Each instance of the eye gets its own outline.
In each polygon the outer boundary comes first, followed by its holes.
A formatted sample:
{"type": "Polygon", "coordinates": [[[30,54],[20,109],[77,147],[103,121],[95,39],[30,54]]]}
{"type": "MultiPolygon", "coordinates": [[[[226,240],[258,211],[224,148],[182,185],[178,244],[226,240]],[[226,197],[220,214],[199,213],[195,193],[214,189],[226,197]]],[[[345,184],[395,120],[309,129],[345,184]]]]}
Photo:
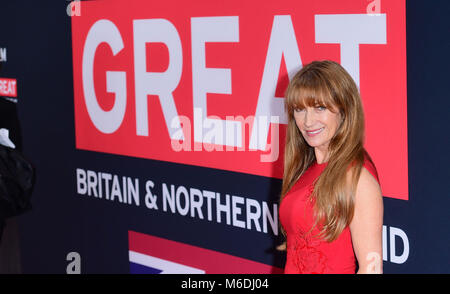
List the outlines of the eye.
{"type": "Polygon", "coordinates": [[[298,112],[297,113],[304,111],[304,108],[300,108],[296,107],[295,109],[294,107],[294,112],[298,112]]]}
{"type": "Polygon", "coordinates": [[[320,105],[316,106],[316,109],[320,111],[323,111],[327,109],[325,106],[318,106],[320,105]]]}

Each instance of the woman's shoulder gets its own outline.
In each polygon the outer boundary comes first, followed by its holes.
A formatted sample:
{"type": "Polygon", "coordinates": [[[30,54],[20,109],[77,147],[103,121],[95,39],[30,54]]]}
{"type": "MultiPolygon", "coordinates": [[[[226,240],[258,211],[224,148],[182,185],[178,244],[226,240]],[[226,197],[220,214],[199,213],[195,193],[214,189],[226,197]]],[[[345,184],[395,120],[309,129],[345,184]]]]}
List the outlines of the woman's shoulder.
{"type": "Polygon", "coordinates": [[[365,168],[373,177],[379,184],[379,178],[377,170],[375,165],[372,160],[369,156],[365,156],[364,162],[363,164],[363,168],[365,168]]]}
{"type": "MultiPolygon", "coordinates": [[[[379,180],[376,168],[373,162],[370,158],[365,158],[359,177],[356,184],[356,195],[380,195],[382,194],[381,190],[381,186],[379,180]]],[[[347,174],[347,178],[350,184],[353,179],[353,170],[349,170],[347,174]]],[[[356,196],[360,199],[361,197],[356,196]]],[[[363,197],[366,198],[366,196],[363,197]]]]}
{"type": "MultiPolygon", "coordinates": [[[[377,169],[373,161],[367,152],[365,152],[364,156],[364,160],[359,177],[359,181],[357,182],[361,183],[363,182],[367,184],[373,183],[371,184],[374,186],[380,186],[380,182],[378,174],[377,169]]],[[[350,172],[347,175],[349,180],[351,181],[352,175],[352,171],[353,170],[349,169],[350,172]]]]}

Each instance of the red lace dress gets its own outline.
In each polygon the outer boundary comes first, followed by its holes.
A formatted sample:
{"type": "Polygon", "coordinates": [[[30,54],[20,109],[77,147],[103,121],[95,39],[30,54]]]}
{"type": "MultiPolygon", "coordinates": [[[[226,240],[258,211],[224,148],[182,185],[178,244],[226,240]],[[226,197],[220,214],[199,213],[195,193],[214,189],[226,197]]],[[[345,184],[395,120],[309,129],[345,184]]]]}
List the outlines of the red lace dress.
{"type": "MultiPolygon", "coordinates": [[[[321,273],[332,274],[343,273],[354,274],[356,266],[350,231],[348,225],[343,231],[336,240],[332,242],[328,242],[315,237],[321,230],[317,227],[310,231],[314,223],[314,203],[309,196],[313,190],[313,183],[326,167],[327,163],[320,164],[314,163],[300,178],[286,195],[281,203],[279,212],[281,223],[286,232],[287,240],[287,258],[285,268],[285,273],[302,273],[315,274],[321,273]]],[[[378,181],[378,177],[375,168],[370,161],[366,160],[364,166],[378,181]]]]}

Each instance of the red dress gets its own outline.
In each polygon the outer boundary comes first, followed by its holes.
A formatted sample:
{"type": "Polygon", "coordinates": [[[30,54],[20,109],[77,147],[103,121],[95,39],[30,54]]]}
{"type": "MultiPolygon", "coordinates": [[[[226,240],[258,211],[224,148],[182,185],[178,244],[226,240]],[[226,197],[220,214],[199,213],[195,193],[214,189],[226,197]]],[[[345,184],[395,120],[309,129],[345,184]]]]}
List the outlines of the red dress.
{"type": "MultiPolygon", "coordinates": [[[[332,242],[328,242],[315,237],[320,231],[318,227],[309,232],[315,221],[313,211],[315,203],[310,200],[309,196],[313,190],[313,183],[326,167],[327,163],[317,164],[315,161],[300,178],[286,195],[281,203],[279,212],[281,223],[286,232],[287,240],[287,258],[285,268],[285,273],[304,273],[313,274],[317,273],[332,274],[343,273],[354,274],[356,266],[350,231],[348,226],[345,228],[336,240],[332,242]]],[[[378,180],[377,172],[375,168],[369,160],[365,160],[364,167],[378,180]]]]}

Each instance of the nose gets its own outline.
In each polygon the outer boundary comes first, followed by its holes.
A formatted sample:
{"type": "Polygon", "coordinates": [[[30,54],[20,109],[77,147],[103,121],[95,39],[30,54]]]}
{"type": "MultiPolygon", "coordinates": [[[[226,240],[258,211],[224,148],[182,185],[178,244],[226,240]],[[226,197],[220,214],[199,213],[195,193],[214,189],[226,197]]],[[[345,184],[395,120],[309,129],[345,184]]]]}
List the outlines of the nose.
{"type": "Polygon", "coordinates": [[[312,127],[314,124],[316,120],[314,111],[312,111],[307,108],[305,111],[304,122],[305,127],[308,128],[312,127]]]}

